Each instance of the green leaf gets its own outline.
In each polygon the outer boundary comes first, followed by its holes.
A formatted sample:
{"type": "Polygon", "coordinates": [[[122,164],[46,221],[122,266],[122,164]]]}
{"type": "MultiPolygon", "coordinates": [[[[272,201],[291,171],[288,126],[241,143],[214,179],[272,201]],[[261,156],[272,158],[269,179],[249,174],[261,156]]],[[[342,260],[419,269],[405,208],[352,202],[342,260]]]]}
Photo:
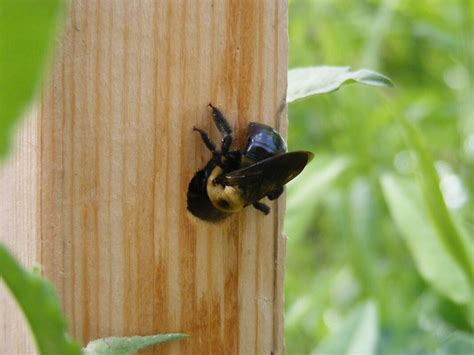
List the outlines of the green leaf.
{"type": "Polygon", "coordinates": [[[110,337],[91,341],[84,350],[84,354],[99,355],[126,355],[131,354],[148,347],[166,342],[187,338],[191,336],[184,334],[164,334],[162,335],[144,336],[122,337],[110,337]]]}
{"type": "Polygon", "coordinates": [[[465,304],[470,300],[470,289],[467,277],[437,236],[438,231],[430,220],[420,192],[415,183],[403,178],[390,175],[384,175],[381,180],[383,193],[393,219],[408,247],[413,257],[420,275],[438,291],[456,303],[465,304]]]}
{"type": "Polygon", "coordinates": [[[25,109],[27,104],[31,101],[37,87],[56,34],[57,23],[64,11],[66,2],[62,0],[0,0],[0,158],[4,155],[9,144],[10,132],[14,124],[21,116],[25,109]]]}
{"type": "Polygon", "coordinates": [[[292,238],[296,238],[302,235],[306,227],[312,221],[312,217],[315,207],[323,195],[329,188],[346,170],[350,164],[350,159],[346,157],[327,157],[317,156],[305,169],[297,178],[288,184],[288,190],[287,207],[285,219],[285,233],[292,238]]]}
{"type": "Polygon", "coordinates": [[[323,355],[333,354],[342,355],[350,355],[361,354],[368,355],[375,354],[378,338],[378,315],[376,305],[371,301],[369,301],[359,307],[351,314],[338,331],[320,344],[313,352],[314,355],[320,354],[323,355]]]}
{"type": "Polygon", "coordinates": [[[51,284],[37,274],[37,272],[30,272],[25,270],[0,242],[0,276],[4,281],[7,287],[11,292],[21,308],[30,326],[36,341],[37,348],[39,353],[45,355],[49,355],[60,354],[64,355],[75,354],[80,354],[80,349],[79,345],[72,341],[67,334],[67,329],[66,322],[61,312],[58,298],[51,284]]]}
{"type": "Polygon", "coordinates": [[[399,122],[404,130],[409,146],[415,151],[419,164],[419,180],[431,219],[439,232],[437,235],[441,242],[454,259],[460,266],[468,278],[472,282],[474,278],[474,271],[473,258],[469,253],[465,241],[462,236],[449,212],[440,189],[439,178],[433,164],[433,160],[425,146],[420,135],[406,120],[399,118],[399,122]]]}
{"type": "Polygon", "coordinates": [[[288,74],[288,79],[287,102],[290,103],[299,99],[314,95],[328,93],[339,89],[342,85],[355,82],[373,86],[392,87],[393,85],[390,79],[383,75],[373,71],[365,69],[354,71],[349,67],[320,66],[318,67],[311,67],[291,69],[288,74]]]}

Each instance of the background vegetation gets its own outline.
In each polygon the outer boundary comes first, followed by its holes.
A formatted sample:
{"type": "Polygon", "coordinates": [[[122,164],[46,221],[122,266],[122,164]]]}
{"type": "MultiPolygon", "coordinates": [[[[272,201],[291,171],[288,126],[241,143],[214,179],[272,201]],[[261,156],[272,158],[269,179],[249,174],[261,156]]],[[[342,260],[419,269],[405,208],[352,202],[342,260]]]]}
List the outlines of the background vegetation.
{"type": "Polygon", "coordinates": [[[337,92],[292,103],[289,107],[290,126],[289,137],[290,150],[304,149],[315,152],[316,158],[304,175],[289,186],[286,232],[288,236],[286,288],[286,345],[288,354],[330,353],[397,354],[470,354],[474,353],[472,289],[474,222],[474,97],[473,84],[474,56],[473,1],[343,0],[290,0],[289,14],[290,68],[313,65],[349,65],[356,69],[364,67],[384,73],[394,81],[396,88],[391,90],[354,85],[345,86],[337,92]]]}

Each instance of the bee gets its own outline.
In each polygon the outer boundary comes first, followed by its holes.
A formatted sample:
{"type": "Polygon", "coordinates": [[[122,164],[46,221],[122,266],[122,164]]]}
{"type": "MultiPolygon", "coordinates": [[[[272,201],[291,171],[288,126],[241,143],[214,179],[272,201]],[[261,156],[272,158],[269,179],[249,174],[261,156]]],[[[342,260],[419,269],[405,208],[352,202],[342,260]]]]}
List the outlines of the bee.
{"type": "Polygon", "coordinates": [[[187,208],[195,216],[205,221],[212,222],[217,222],[237,212],[250,205],[266,215],[270,212],[270,207],[259,201],[265,197],[275,201],[284,191],[284,185],[296,177],[313,157],[313,153],[304,151],[287,152],[287,145],[279,133],[269,126],[260,123],[252,122],[248,125],[246,146],[242,151],[230,149],[233,141],[232,130],[228,122],[219,109],[209,104],[214,122],[217,128],[222,135],[220,150],[218,150],[206,132],[194,126],[193,130],[199,133],[203,142],[213,156],[203,169],[199,170],[189,183],[187,194],[187,208]]]}

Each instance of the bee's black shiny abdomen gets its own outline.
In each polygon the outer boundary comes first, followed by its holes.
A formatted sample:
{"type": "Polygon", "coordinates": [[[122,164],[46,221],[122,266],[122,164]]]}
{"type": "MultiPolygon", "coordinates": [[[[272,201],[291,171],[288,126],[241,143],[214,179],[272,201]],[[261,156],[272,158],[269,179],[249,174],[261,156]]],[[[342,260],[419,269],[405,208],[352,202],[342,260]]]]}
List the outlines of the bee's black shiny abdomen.
{"type": "Polygon", "coordinates": [[[247,134],[247,143],[244,151],[244,155],[255,162],[263,160],[267,158],[287,152],[287,146],[284,140],[279,133],[269,126],[259,123],[253,122],[248,125],[247,134]]]}

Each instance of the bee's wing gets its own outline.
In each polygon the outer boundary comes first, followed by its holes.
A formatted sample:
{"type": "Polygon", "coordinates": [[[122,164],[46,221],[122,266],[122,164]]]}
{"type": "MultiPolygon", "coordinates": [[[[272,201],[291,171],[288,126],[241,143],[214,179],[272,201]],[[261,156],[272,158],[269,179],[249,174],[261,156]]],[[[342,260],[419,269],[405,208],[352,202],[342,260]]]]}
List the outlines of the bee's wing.
{"type": "Polygon", "coordinates": [[[230,172],[220,177],[221,182],[225,185],[238,187],[246,204],[250,204],[259,200],[271,192],[279,189],[298,175],[313,157],[313,153],[305,151],[295,151],[271,157],[244,168],[230,172]]]}

